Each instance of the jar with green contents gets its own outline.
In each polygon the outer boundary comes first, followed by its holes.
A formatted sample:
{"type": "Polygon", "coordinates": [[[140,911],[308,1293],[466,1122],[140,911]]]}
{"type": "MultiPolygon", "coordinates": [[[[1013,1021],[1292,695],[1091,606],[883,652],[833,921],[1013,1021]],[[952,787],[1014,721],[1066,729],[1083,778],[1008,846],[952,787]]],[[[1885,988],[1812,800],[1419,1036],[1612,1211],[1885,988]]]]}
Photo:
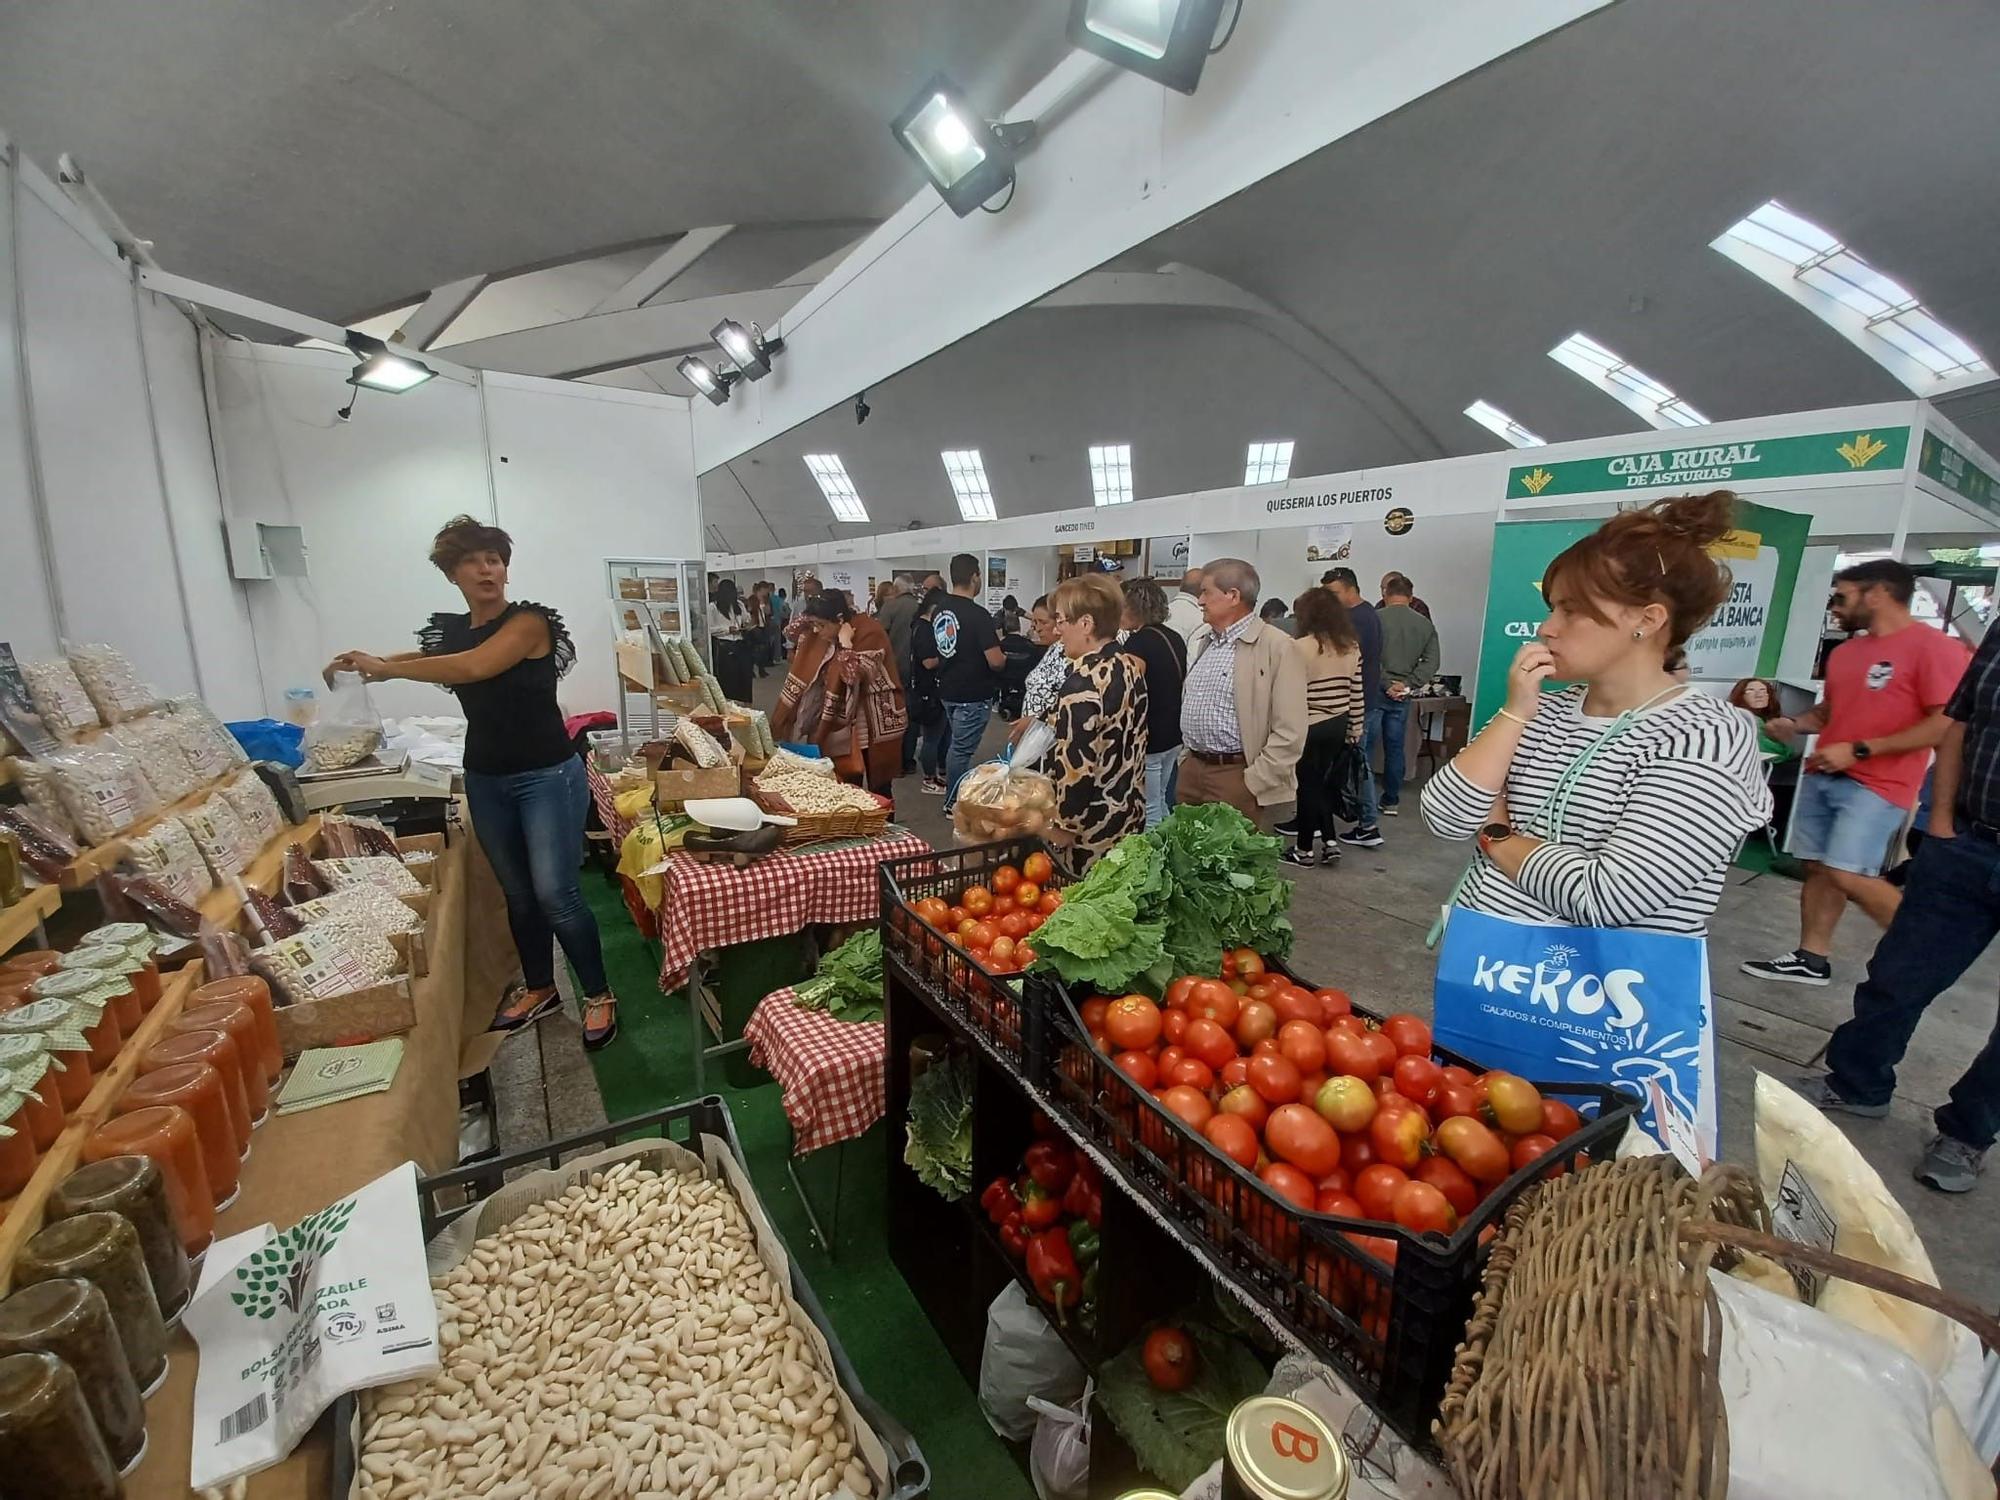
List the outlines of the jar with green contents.
{"type": "Polygon", "coordinates": [[[121,1038],[134,1034],[143,1020],[144,1011],[139,999],[136,977],[143,966],[126,948],[113,945],[78,946],[64,956],[63,971],[92,971],[102,974],[113,988],[109,1005],[117,1017],[121,1038]]]}
{"type": "Polygon", "coordinates": [[[165,1177],[157,1162],[143,1155],[113,1157],[81,1166],[53,1189],[46,1210],[51,1221],[97,1212],[114,1212],[133,1224],[155,1296],[170,1329],[189,1300],[193,1273],[171,1206],[165,1177]]]}
{"type": "Polygon", "coordinates": [[[67,1115],[59,1089],[59,1069],[47,1047],[46,1037],[39,1036],[0,1036],[0,1088],[5,1088],[10,1080],[14,1088],[29,1096],[23,1107],[24,1121],[37,1150],[45,1153],[60,1135],[67,1115]]]}
{"type": "Polygon", "coordinates": [[[134,1381],[147,1396],[165,1379],[168,1338],[133,1225],[115,1213],[94,1211],[54,1222],[33,1235],[20,1252],[14,1269],[17,1287],[67,1276],[89,1281],[105,1295],[134,1381]]]}
{"type": "Polygon", "coordinates": [[[83,1105],[90,1092],[95,1074],[88,1038],[67,1002],[58,1000],[37,1000],[0,1014],[0,1036],[31,1036],[43,1039],[47,1050],[58,1064],[58,1092],[66,1112],[73,1113],[83,1105]]]}
{"type": "Polygon", "coordinates": [[[65,1500],[121,1500],[119,1475],[83,1396],[75,1372],[60,1358],[47,1353],[22,1353],[0,1359],[0,1474],[6,1475],[11,1492],[31,1496],[61,1497],[65,1500]]]}
{"type": "Polygon", "coordinates": [[[55,1000],[67,1005],[87,1040],[93,1072],[102,1073],[115,1061],[124,1037],[112,1003],[123,982],[120,978],[89,969],[64,970],[38,979],[33,992],[39,1001],[55,1000]]]}
{"type": "Polygon", "coordinates": [[[132,1470],[147,1446],[144,1406],[102,1292],[91,1283],[73,1278],[58,1278],[21,1287],[0,1303],[0,1356],[41,1351],[57,1356],[73,1369],[108,1452],[121,1473],[132,1470]]]}

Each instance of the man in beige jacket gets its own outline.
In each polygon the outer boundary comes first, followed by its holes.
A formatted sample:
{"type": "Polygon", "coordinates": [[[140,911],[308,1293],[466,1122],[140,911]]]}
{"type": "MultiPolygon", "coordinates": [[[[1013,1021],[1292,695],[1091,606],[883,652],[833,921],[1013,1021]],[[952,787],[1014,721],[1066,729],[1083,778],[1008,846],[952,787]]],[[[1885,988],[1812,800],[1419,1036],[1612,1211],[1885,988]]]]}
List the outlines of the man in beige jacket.
{"type": "Polygon", "coordinates": [[[1183,689],[1182,732],[1185,752],[1179,768],[1178,804],[1225,802],[1267,828],[1277,809],[1296,799],[1296,768],[1305,740],[1307,725],[1305,668],[1290,636],[1256,617],[1260,580],[1256,569],[1241,559],[1223,558],[1205,566],[1199,599],[1204,622],[1191,643],[1191,663],[1183,689]]]}

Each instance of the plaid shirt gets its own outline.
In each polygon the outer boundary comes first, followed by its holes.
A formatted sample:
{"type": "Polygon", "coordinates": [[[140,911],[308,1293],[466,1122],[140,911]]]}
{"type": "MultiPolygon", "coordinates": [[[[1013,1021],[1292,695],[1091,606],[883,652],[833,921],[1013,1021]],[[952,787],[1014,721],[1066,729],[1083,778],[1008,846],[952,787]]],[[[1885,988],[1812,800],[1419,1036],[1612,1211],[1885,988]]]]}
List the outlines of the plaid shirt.
{"type": "Polygon", "coordinates": [[[1957,816],[1993,829],[2000,829],[2000,627],[1989,628],[1946,708],[1949,717],[1965,724],[1963,755],[1955,812],[1957,816]]]}
{"type": "Polygon", "coordinates": [[[1234,699],[1235,647],[1255,616],[1249,613],[1221,632],[1212,636],[1189,670],[1183,687],[1182,739],[1189,748],[1210,755],[1242,754],[1243,747],[1234,699]]]}

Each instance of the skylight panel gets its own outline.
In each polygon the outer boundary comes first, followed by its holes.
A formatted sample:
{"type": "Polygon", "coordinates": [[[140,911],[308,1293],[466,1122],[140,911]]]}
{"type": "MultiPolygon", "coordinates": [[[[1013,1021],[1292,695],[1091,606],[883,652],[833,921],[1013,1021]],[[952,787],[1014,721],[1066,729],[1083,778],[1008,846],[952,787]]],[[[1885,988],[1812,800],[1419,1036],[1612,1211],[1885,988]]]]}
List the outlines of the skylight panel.
{"type": "Polygon", "coordinates": [[[1920,394],[1937,394],[1991,378],[1992,369],[1964,338],[1940,322],[1902,282],[1874,266],[1835,235],[1772,200],[1737,222],[1711,243],[1713,248],[1804,306],[1920,394]]]}
{"type": "Polygon", "coordinates": [[[1480,398],[1463,410],[1465,415],[1516,449],[1545,445],[1545,440],[1487,401],[1480,398]]]}
{"type": "Polygon", "coordinates": [[[996,520],[996,509],[980,451],[974,450],[943,450],[941,456],[962,517],[966,522],[996,520]]]}
{"type": "Polygon", "coordinates": [[[1550,357],[1614,397],[1657,430],[1704,425],[1710,420],[1662,383],[1587,335],[1576,331],[1548,353],[1550,357]]]}
{"type": "Polygon", "coordinates": [[[1088,451],[1094,504],[1100,507],[1128,503],[1134,500],[1130,444],[1092,445],[1088,451]]]}
{"type": "Polygon", "coordinates": [[[870,517],[840,457],[836,454],[806,454],[803,459],[838,521],[865,523],[870,517]]]}
{"type": "Polygon", "coordinates": [[[1258,485],[1282,481],[1288,478],[1295,445],[1293,440],[1253,442],[1248,445],[1244,481],[1245,485],[1258,485]]]}

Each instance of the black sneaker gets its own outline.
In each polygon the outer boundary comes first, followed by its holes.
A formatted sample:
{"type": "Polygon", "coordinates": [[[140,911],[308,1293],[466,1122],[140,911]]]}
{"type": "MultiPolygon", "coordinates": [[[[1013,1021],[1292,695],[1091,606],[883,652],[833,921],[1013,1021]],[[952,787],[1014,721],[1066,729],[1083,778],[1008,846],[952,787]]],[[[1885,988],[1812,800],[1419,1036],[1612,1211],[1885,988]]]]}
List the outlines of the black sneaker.
{"type": "Polygon", "coordinates": [[[1746,961],[1739,966],[1741,973],[1762,979],[1816,986],[1829,985],[1831,977],[1831,966],[1826,961],[1809,959],[1795,951],[1772,959],[1746,961]]]}
{"type": "Polygon", "coordinates": [[[1339,836],[1339,843],[1362,848],[1378,848],[1384,845],[1385,841],[1378,827],[1374,825],[1357,825],[1354,829],[1339,836]]]}
{"type": "Polygon", "coordinates": [[[1295,838],[1299,832],[1299,824],[1296,814],[1292,819],[1272,825],[1273,832],[1282,836],[1295,838]]]}
{"type": "Polygon", "coordinates": [[[1316,841],[1310,845],[1296,843],[1281,855],[1281,859],[1288,863],[1303,867],[1317,867],[1327,862],[1316,841]]]}
{"type": "Polygon", "coordinates": [[[1383,816],[1398,816],[1400,812],[1400,805],[1391,803],[1393,804],[1383,804],[1379,810],[1383,816]]]}

